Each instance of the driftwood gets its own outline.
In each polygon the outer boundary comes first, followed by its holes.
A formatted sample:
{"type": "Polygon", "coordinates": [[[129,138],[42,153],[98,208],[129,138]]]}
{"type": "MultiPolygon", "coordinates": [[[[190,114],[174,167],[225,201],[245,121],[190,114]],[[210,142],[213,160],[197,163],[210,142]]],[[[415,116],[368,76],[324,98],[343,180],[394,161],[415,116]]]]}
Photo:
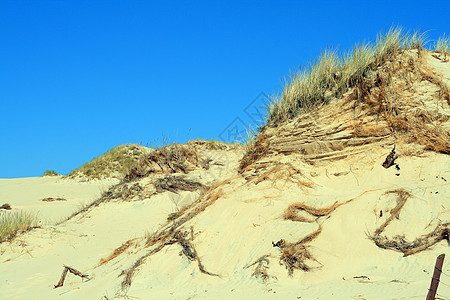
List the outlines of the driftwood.
{"type": "Polygon", "coordinates": [[[73,268],[66,265],[63,265],[64,269],[62,273],[61,277],[57,285],[55,285],[55,289],[56,288],[63,286],[64,281],[68,271],[75,275],[76,275],[84,279],[85,278],[89,280],[90,280],[89,276],[87,274],[83,274],[79,271],[73,268]]]}
{"type": "Polygon", "coordinates": [[[66,201],[66,199],[64,198],[59,197],[55,198],[51,197],[46,197],[48,198],[44,198],[40,200],[46,202],[61,201],[66,201]]]}

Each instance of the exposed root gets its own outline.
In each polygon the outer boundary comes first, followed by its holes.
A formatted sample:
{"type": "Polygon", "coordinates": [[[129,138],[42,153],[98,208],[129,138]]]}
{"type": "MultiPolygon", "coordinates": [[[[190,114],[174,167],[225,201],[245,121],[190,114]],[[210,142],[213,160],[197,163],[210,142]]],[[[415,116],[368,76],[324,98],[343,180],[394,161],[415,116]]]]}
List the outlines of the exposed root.
{"type": "Polygon", "coordinates": [[[373,235],[368,235],[369,238],[380,248],[402,252],[405,257],[425,250],[444,239],[450,243],[449,237],[450,227],[450,223],[440,224],[430,233],[420,237],[411,242],[407,241],[404,236],[395,236],[390,239],[387,237],[381,235],[384,230],[394,218],[398,218],[400,211],[407,201],[411,194],[401,189],[399,190],[389,191],[384,194],[394,193],[398,195],[397,201],[397,205],[390,211],[390,215],[384,223],[380,227],[376,229],[373,235]]]}
{"type": "Polygon", "coordinates": [[[172,145],[163,147],[157,149],[138,161],[129,171],[124,180],[128,182],[147,176],[153,173],[161,173],[165,174],[172,173],[188,173],[197,168],[207,167],[204,161],[200,156],[197,149],[191,145],[180,145],[176,143],[172,145]]]}
{"type": "Polygon", "coordinates": [[[425,250],[431,247],[442,240],[446,240],[450,244],[449,236],[450,232],[450,224],[439,224],[433,231],[426,235],[420,237],[409,243],[403,236],[396,236],[391,239],[387,238],[386,236],[382,236],[378,234],[370,235],[369,234],[369,238],[380,248],[402,252],[405,257],[425,250]]]}
{"type": "Polygon", "coordinates": [[[376,229],[374,234],[377,235],[381,234],[384,230],[394,218],[398,218],[400,211],[405,204],[409,197],[411,197],[411,194],[402,189],[398,189],[400,190],[389,191],[384,194],[397,194],[398,196],[397,201],[397,205],[390,211],[390,215],[386,221],[378,228],[376,229]]]}
{"type": "Polygon", "coordinates": [[[133,240],[129,240],[121,245],[121,246],[115,249],[112,254],[110,254],[107,258],[103,259],[102,258],[97,266],[100,266],[110,261],[120,255],[124,252],[130,247],[134,245],[136,245],[136,239],[131,239],[133,240]]]}
{"type": "Polygon", "coordinates": [[[288,243],[283,247],[281,248],[282,254],[280,258],[280,263],[284,264],[290,276],[292,276],[295,269],[299,269],[305,271],[309,271],[314,267],[311,267],[308,261],[313,261],[321,265],[312,255],[309,251],[307,244],[316,238],[321,233],[322,229],[321,225],[319,225],[319,228],[314,232],[295,243],[288,243]]]}
{"type": "Polygon", "coordinates": [[[310,188],[314,187],[314,183],[308,179],[306,180],[304,179],[305,177],[301,171],[289,162],[285,163],[280,162],[276,161],[265,161],[263,162],[257,163],[250,166],[242,173],[247,181],[246,185],[247,184],[253,183],[256,185],[266,180],[272,181],[272,186],[275,187],[281,181],[293,183],[302,189],[306,188],[310,188]]]}
{"type": "MultiPolygon", "coordinates": [[[[133,276],[138,267],[142,265],[148,257],[162,250],[165,246],[179,243],[182,248],[182,253],[190,260],[196,260],[200,271],[205,274],[212,276],[220,276],[218,275],[207,271],[203,265],[192,243],[186,239],[188,232],[182,232],[177,228],[179,228],[194,217],[203,211],[223,195],[223,190],[218,187],[224,184],[229,183],[232,179],[228,179],[219,183],[217,183],[198,199],[193,203],[181,209],[178,218],[169,222],[154,234],[148,237],[145,243],[145,247],[152,247],[156,245],[156,247],[141,257],[128,269],[122,272],[119,276],[126,275],[122,283],[122,290],[126,290],[131,284],[133,276]]],[[[193,234],[191,229],[191,239],[193,239],[193,234]]]]}
{"type": "Polygon", "coordinates": [[[170,191],[176,193],[180,190],[185,191],[194,191],[199,189],[204,188],[204,185],[199,182],[183,178],[179,176],[168,175],[157,179],[155,183],[156,190],[157,192],[170,191]]]}
{"type": "Polygon", "coordinates": [[[254,143],[250,145],[240,163],[239,170],[240,173],[245,172],[246,168],[252,165],[267,154],[268,153],[269,143],[267,136],[263,134],[259,134],[256,138],[254,143]]]}
{"type": "Polygon", "coordinates": [[[450,154],[450,136],[441,124],[448,121],[449,116],[429,110],[420,99],[414,99],[414,84],[418,84],[425,79],[439,88],[439,94],[431,97],[446,101],[450,105],[450,95],[447,85],[428,67],[422,62],[421,58],[414,58],[407,54],[400,54],[394,62],[389,62],[378,68],[374,73],[371,79],[364,80],[355,88],[352,98],[362,102],[369,115],[376,116],[377,125],[361,125],[354,128],[355,135],[361,136],[394,134],[400,140],[406,143],[416,143],[424,146],[426,150],[430,150],[441,153],[450,154]]]}
{"type": "Polygon", "coordinates": [[[133,276],[138,268],[143,264],[148,257],[157,253],[162,250],[165,246],[174,244],[178,243],[182,248],[181,253],[187,257],[191,261],[196,260],[198,265],[199,270],[203,273],[212,276],[219,276],[219,275],[207,271],[203,265],[198,255],[196,250],[191,241],[187,240],[186,237],[189,233],[186,231],[176,231],[172,230],[169,235],[164,238],[158,246],[147,253],[141,257],[128,269],[122,272],[119,276],[126,275],[121,285],[123,290],[128,289],[131,285],[133,276]]]}
{"type": "Polygon", "coordinates": [[[342,205],[346,204],[355,199],[356,198],[351,199],[341,203],[336,202],[332,205],[328,207],[322,208],[315,208],[300,202],[294,203],[288,206],[288,207],[284,212],[283,216],[285,220],[289,220],[299,222],[308,222],[310,223],[316,221],[298,215],[298,211],[304,211],[310,215],[315,217],[319,217],[326,216],[342,205]]]}

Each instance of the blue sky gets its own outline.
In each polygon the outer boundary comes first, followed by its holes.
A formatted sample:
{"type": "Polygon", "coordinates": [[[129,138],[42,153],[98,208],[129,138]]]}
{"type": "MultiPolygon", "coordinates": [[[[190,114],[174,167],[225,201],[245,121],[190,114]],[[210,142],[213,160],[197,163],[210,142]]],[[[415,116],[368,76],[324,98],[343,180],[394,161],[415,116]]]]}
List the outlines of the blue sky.
{"type": "Polygon", "coordinates": [[[357,42],[374,41],[378,32],[387,30],[393,25],[400,25],[407,30],[427,31],[428,39],[432,41],[445,33],[450,34],[450,1],[267,1],[83,1],[0,0],[0,178],[41,176],[47,168],[65,174],[95,157],[120,144],[134,143],[152,146],[160,145],[163,141],[182,142],[192,139],[229,139],[228,129],[250,125],[254,122],[245,109],[264,99],[264,95],[272,95],[281,92],[284,78],[293,70],[316,58],[322,50],[330,46],[343,50],[350,49],[357,42]]]}

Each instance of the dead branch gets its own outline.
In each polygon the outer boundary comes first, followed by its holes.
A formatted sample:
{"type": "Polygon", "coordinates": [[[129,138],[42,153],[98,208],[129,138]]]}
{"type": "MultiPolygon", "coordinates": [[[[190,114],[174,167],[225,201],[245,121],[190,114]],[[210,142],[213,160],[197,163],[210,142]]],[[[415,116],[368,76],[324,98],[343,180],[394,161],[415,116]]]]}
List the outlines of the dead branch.
{"type": "Polygon", "coordinates": [[[79,271],[73,268],[66,265],[63,265],[64,269],[62,273],[61,277],[57,285],[54,286],[54,288],[57,288],[63,286],[64,282],[65,279],[68,272],[69,271],[71,273],[84,279],[90,280],[89,276],[87,274],[83,274],[79,271]]]}

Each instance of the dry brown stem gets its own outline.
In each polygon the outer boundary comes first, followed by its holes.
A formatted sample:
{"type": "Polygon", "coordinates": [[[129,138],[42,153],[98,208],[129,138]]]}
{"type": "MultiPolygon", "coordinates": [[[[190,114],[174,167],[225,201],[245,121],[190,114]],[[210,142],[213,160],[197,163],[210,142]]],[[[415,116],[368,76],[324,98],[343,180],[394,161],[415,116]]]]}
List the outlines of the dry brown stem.
{"type": "Polygon", "coordinates": [[[65,279],[68,272],[68,271],[73,274],[82,278],[83,279],[90,279],[88,275],[87,274],[83,274],[79,271],[73,268],[66,265],[63,265],[64,269],[62,273],[61,277],[57,285],[54,286],[54,288],[57,288],[63,286],[64,282],[65,279]]]}
{"type": "Polygon", "coordinates": [[[156,190],[157,192],[170,191],[176,193],[180,190],[185,191],[194,191],[199,189],[204,188],[204,185],[199,182],[187,179],[179,176],[168,175],[157,179],[155,183],[156,190]]]}

